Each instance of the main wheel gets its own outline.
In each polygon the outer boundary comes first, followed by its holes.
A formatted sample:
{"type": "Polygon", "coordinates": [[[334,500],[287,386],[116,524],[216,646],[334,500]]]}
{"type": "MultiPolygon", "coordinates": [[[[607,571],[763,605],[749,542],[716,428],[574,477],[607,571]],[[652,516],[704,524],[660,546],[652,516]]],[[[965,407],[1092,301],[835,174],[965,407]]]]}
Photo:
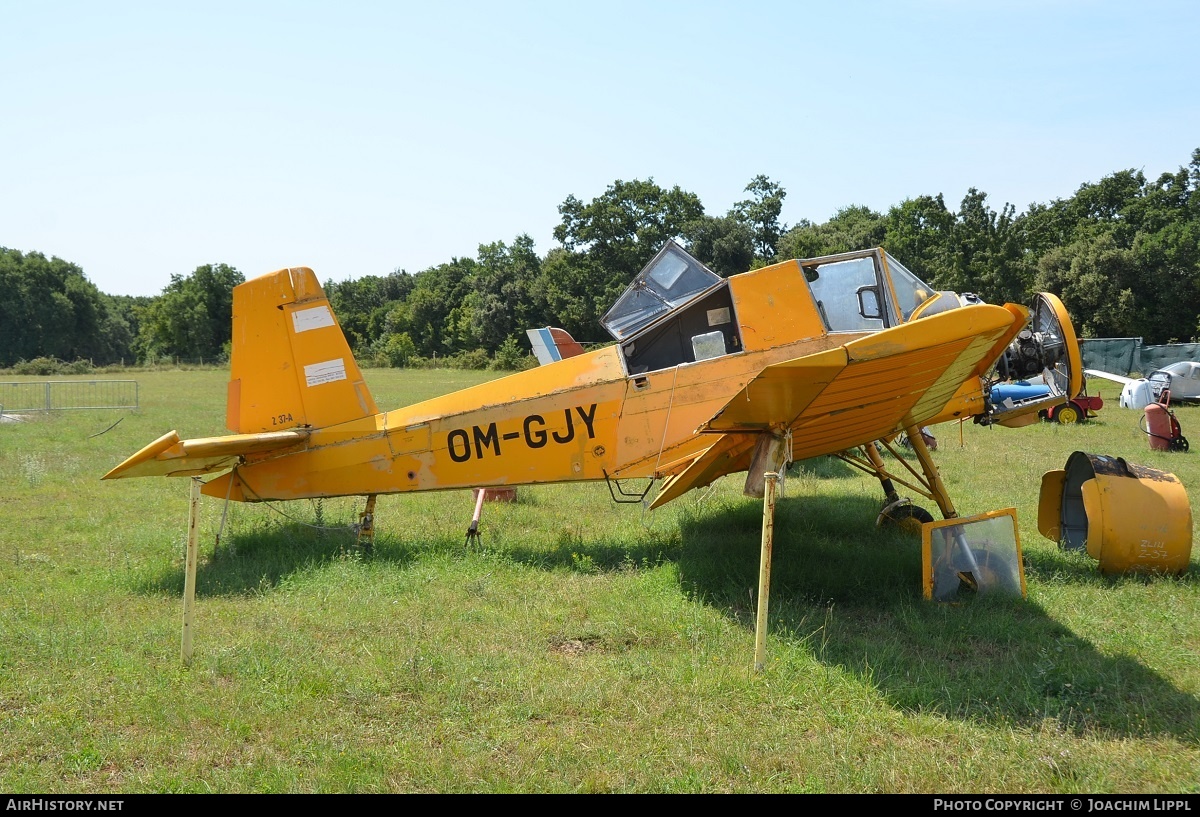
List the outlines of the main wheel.
{"type": "Polygon", "coordinates": [[[877,524],[885,524],[897,527],[901,530],[909,533],[920,534],[922,524],[934,521],[933,517],[928,511],[906,500],[902,500],[887,507],[881,513],[877,524]]]}
{"type": "Polygon", "coordinates": [[[1078,407],[1072,403],[1067,403],[1056,410],[1054,414],[1054,419],[1060,424],[1075,424],[1080,422],[1082,416],[1078,407]]]}

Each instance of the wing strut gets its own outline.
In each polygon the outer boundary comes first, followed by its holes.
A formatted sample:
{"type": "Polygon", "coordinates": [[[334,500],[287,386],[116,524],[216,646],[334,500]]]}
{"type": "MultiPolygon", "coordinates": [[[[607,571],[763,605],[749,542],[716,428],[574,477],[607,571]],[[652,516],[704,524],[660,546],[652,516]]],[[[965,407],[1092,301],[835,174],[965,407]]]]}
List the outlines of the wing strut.
{"type": "Polygon", "coordinates": [[[918,524],[933,521],[932,516],[922,509],[911,504],[910,500],[900,497],[895,487],[896,482],[936,503],[946,520],[958,515],[918,427],[914,425],[906,428],[911,447],[921,467],[921,474],[899,455],[888,440],[884,439],[861,446],[862,456],[846,451],[839,452],[835,455],[847,463],[878,478],[885,493],[885,503],[877,524],[889,521],[903,524],[911,519],[918,524]],[[884,446],[910,474],[913,481],[906,480],[889,471],[876,445],[884,446]]]}
{"type": "MultiPolygon", "coordinates": [[[[945,519],[957,518],[958,514],[917,424],[905,428],[912,449],[921,467],[921,475],[899,455],[887,440],[879,441],[910,473],[921,486],[915,485],[897,477],[889,472],[874,441],[861,447],[865,460],[845,451],[836,455],[849,464],[874,475],[879,479],[885,494],[885,504],[876,523],[891,522],[918,532],[923,524],[933,522],[932,516],[897,493],[893,480],[935,502],[945,519]]],[[[978,565],[960,527],[956,526],[948,530],[960,552],[965,570],[959,571],[959,578],[972,589],[977,589],[978,565]]]]}

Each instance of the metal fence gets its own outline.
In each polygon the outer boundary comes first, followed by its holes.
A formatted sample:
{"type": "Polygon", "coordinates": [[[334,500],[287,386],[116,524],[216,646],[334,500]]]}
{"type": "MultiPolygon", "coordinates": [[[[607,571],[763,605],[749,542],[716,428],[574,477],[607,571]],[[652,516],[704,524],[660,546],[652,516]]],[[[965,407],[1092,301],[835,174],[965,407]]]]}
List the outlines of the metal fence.
{"type": "Polygon", "coordinates": [[[1083,339],[1079,341],[1084,367],[1124,376],[1142,375],[1147,376],[1155,370],[1176,362],[1200,360],[1200,343],[1185,343],[1147,346],[1142,344],[1142,337],[1127,338],[1083,339]]]}
{"type": "Polygon", "coordinates": [[[95,409],[137,409],[139,405],[138,382],[131,380],[75,380],[67,381],[0,382],[0,413],[21,413],[60,410],[95,409]]]}

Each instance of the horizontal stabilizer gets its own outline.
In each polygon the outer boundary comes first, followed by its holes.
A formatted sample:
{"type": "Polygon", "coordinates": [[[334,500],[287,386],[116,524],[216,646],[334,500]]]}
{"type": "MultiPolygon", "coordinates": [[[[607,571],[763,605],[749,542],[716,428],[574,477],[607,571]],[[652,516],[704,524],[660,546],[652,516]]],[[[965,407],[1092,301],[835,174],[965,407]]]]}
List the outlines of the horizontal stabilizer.
{"type": "Polygon", "coordinates": [[[271,451],[303,443],[309,438],[308,430],[288,430],[286,431],[181,440],[175,431],[169,432],[143,448],[103,476],[102,479],[150,476],[186,476],[217,472],[233,467],[243,455],[271,451]]]}

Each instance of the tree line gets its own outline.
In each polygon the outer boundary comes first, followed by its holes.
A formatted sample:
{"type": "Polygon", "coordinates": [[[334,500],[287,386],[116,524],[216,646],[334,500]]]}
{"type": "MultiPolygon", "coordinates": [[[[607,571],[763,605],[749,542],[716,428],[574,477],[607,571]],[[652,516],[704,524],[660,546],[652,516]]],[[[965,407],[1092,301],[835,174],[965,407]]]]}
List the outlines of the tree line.
{"type": "MultiPolygon", "coordinates": [[[[589,202],[570,196],[557,208],[562,219],[552,232],[558,245],[540,256],[528,234],[480,246],[475,258],[456,258],[413,274],[399,268],[390,274],[324,283],[326,292],[357,358],[367,365],[420,366],[436,361],[471,367],[515,368],[528,360],[527,328],[559,325],[583,343],[608,339],[597,320],[665,241],[674,238],[723,277],[780,261],[882,246],[935,289],[975,293],[987,301],[1028,303],[1035,292],[1049,291],[1062,297],[1081,337],[1141,337],[1147,345],[1193,340],[1200,329],[1200,147],[1187,165],[1149,181],[1141,170],[1124,169],[1078,188],[1074,195],[1017,212],[1010,203],[995,211],[984,193],[972,187],[953,211],[939,194],[907,199],[881,214],[863,206],[846,206],[824,223],[779,221],[786,190],[766,175],[755,176],[744,189],[745,197],[723,215],[709,215],[695,193],[645,180],[616,181],[589,202]]],[[[0,367],[45,357],[107,365],[122,362],[150,363],[166,358],[224,360],[229,353],[232,289],[246,278],[226,264],[205,264],[186,276],[173,274],[160,296],[112,296],[99,292],[78,266],[54,257],[0,249],[0,367]]]]}

